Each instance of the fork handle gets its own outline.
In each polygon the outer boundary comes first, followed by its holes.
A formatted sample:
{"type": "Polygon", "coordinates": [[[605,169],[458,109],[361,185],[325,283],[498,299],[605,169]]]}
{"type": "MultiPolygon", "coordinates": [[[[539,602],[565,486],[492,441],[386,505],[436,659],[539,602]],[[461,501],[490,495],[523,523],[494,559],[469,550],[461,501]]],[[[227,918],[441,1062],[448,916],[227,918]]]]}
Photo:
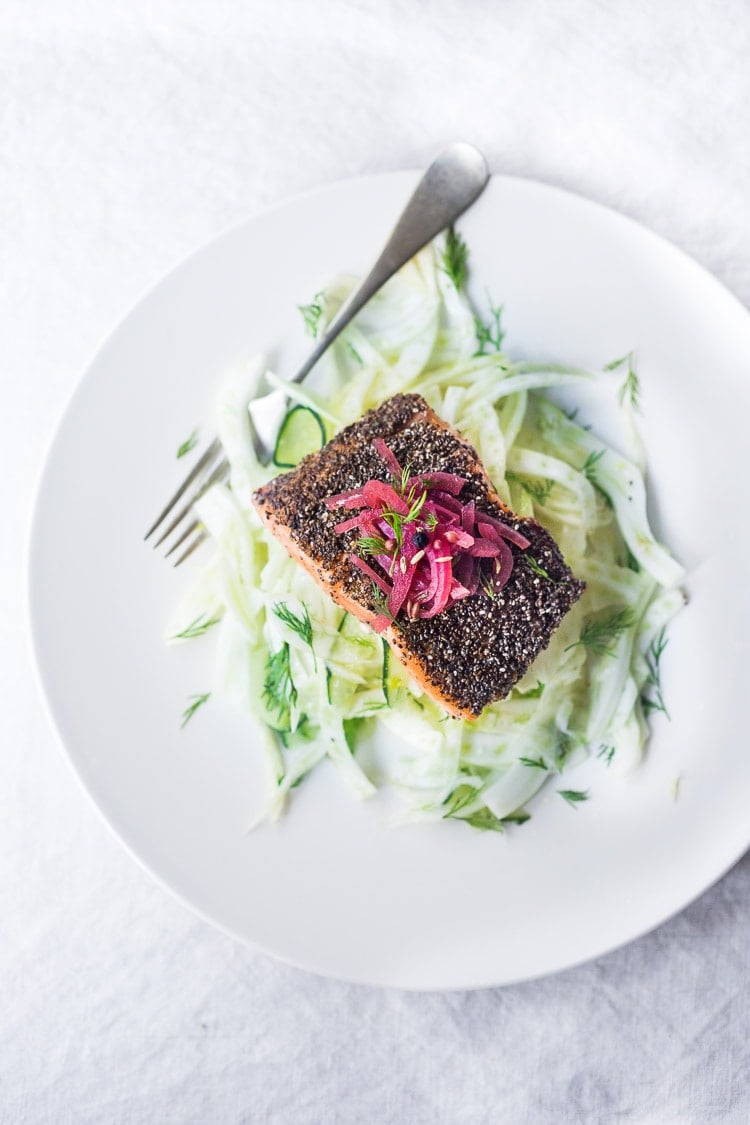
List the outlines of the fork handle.
{"type": "Polygon", "coordinates": [[[484,157],[478,149],[465,142],[458,142],[444,149],[430,165],[419,182],[379,257],[358,288],[351,293],[308,358],[290,381],[296,383],[303,381],[327,349],[363,307],[393,275],[437,235],[456,220],[479,196],[488,182],[489,172],[484,157]]]}

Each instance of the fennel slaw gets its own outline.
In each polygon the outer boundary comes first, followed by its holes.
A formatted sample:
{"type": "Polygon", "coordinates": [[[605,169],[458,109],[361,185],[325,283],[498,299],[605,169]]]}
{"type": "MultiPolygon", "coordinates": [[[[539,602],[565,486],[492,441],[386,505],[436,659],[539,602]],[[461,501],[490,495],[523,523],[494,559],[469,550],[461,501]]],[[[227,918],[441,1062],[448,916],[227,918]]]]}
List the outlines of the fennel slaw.
{"type": "MultiPolygon", "coordinates": [[[[658,677],[666,624],[684,602],[679,586],[683,571],[650,531],[635,415],[637,380],[629,357],[609,365],[613,408],[620,413],[631,457],[610,448],[553,402],[544,392],[595,378],[575,368],[515,363],[503,352],[500,310],[479,321],[465,294],[456,252],[461,240],[455,234],[428,247],[387,284],[325,356],[305,387],[290,387],[264,369],[262,357],[231,375],[219,398],[219,435],[232,469],[229,483],[215,487],[198,502],[198,514],[211,536],[213,550],[190,589],[170,635],[184,637],[214,629],[218,632],[218,685],[254,722],[267,759],[271,784],[266,816],[277,817],[291,791],[325,756],[331,759],[358,796],[370,796],[375,787],[357,760],[357,746],[375,724],[396,733],[407,743],[391,764],[389,780],[403,794],[409,814],[425,819],[458,818],[478,828],[498,830],[527,818],[526,804],[546,782],[586,754],[596,753],[626,769],[638,763],[648,737],[648,714],[665,708],[658,677]],[[471,722],[452,719],[410,679],[375,632],[343,612],[262,526],[249,497],[271,474],[254,459],[246,409],[264,373],[315,419],[320,442],[400,390],[418,393],[473,444],[500,497],[520,516],[533,516],[550,531],[575,575],[585,581],[588,589],[512,693],[471,722]]],[[[353,280],[339,277],[302,310],[309,328],[319,334],[350,291],[353,280]]],[[[572,804],[586,798],[584,792],[558,790],[572,804]]],[[[282,467],[295,455],[294,442],[287,440],[282,467]]]]}

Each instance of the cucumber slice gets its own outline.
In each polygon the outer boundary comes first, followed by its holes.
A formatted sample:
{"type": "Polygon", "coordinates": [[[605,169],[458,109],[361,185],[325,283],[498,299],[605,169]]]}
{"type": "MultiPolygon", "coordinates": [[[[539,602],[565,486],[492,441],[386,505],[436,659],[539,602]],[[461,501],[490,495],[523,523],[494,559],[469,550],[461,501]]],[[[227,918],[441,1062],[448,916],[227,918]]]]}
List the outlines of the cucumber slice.
{"type": "Polygon", "coordinates": [[[382,675],[382,685],[383,693],[388,704],[390,705],[390,701],[388,691],[388,681],[390,657],[390,647],[384,639],[382,642],[383,650],[382,675]]]}
{"type": "MultiPolygon", "coordinates": [[[[397,656],[395,656],[389,644],[381,637],[382,649],[382,691],[387,707],[394,708],[402,701],[407,682],[405,672],[397,656]]],[[[413,684],[407,696],[411,699],[411,703],[416,705],[423,711],[423,706],[415,696],[414,691],[421,693],[413,684]]]]}
{"type": "Polygon", "coordinates": [[[322,448],[326,441],[326,433],[325,426],[319,414],[306,405],[298,404],[289,410],[282,422],[277,436],[272,463],[281,468],[294,468],[307,455],[322,448]]]}

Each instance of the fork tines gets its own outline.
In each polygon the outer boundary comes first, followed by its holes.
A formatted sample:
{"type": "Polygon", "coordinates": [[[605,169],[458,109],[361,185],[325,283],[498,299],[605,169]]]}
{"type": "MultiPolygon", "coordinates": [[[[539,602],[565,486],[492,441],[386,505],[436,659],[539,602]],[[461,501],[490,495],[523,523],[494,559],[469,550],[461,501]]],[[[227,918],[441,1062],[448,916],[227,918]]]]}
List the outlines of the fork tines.
{"type": "Polygon", "coordinates": [[[224,479],[229,473],[229,462],[224,458],[220,441],[216,438],[203,453],[143,538],[147,541],[167,519],[184,496],[184,503],[155,542],[154,547],[160,546],[173,532],[180,531],[179,536],[166,553],[167,558],[187,541],[187,546],[174,563],[177,567],[194,552],[208,536],[200,521],[194,518],[185,525],[196,501],[210,488],[224,479]]]}

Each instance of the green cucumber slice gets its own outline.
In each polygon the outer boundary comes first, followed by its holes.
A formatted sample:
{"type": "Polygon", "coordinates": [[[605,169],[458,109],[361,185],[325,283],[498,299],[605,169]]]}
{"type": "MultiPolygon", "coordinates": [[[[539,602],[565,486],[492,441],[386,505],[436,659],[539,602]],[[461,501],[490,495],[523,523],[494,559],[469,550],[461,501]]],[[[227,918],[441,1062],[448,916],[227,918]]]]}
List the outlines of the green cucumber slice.
{"type": "Polygon", "coordinates": [[[327,441],[325,426],[319,414],[306,405],[297,404],[288,411],[282,422],[277,437],[272,461],[278,468],[294,468],[307,455],[322,448],[327,441]]]}
{"type": "Polygon", "coordinates": [[[390,666],[390,647],[386,641],[382,639],[383,651],[382,676],[382,687],[384,696],[387,704],[391,706],[392,702],[389,696],[388,681],[390,666]]]}

